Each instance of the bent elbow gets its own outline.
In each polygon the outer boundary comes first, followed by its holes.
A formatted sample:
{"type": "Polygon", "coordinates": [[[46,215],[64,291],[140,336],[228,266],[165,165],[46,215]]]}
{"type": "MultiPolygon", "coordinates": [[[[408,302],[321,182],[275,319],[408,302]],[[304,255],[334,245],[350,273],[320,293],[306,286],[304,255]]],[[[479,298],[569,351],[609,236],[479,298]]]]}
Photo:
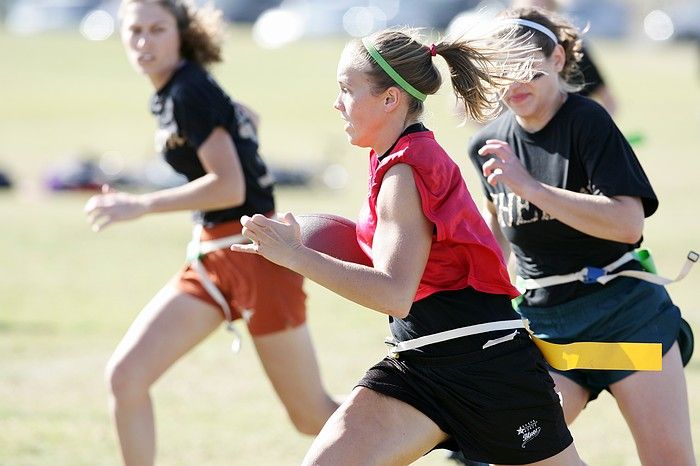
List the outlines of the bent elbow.
{"type": "Polygon", "coordinates": [[[620,231],[620,237],[619,241],[628,244],[636,244],[641,240],[643,232],[644,222],[643,217],[641,220],[637,220],[632,222],[620,231]]]}
{"type": "Polygon", "coordinates": [[[229,182],[222,185],[223,188],[221,194],[221,198],[226,207],[237,207],[241,205],[245,202],[246,194],[244,185],[240,183],[233,183],[229,182]]]}
{"type": "Polygon", "coordinates": [[[237,185],[231,189],[229,194],[232,201],[232,206],[238,206],[242,205],[245,201],[246,195],[244,186],[237,185]]]}
{"type": "Polygon", "coordinates": [[[406,308],[397,308],[387,313],[393,317],[401,319],[405,319],[409,314],[410,310],[410,306],[406,308]]]}
{"type": "Polygon", "coordinates": [[[640,231],[640,233],[638,234],[629,234],[624,237],[619,241],[628,244],[636,244],[640,241],[642,236],[640,231]]]}
{"type": "Polygon", "coordinates": [[[409,315],[413,302],[413,297],[408,298],[404,296],[401,296],[392,301],[384,310],[383,312],[391,316],[396,318],[405,319],[409,315]]]}
{"type": "Polygon", "coordinates": [[[220,176],[213,173],[208,173],[206,182],[207,186],[206,194],[210,202],[209,209],[221,209],[234,208],[243,204],[246,199],[246,189],[245,182],[241,182],[231,177],[220,176]]]}
{"type": "Polygon", "coordinates": [[[641,240],[643,231],[642,228],[629,228],[625,229],[622,229],[618,231],[612,236],[607,239],[609,239],[620,243],[629,244],[637,244],[641,240]]]}
{"type": "Polygon", "coordinates": [[[613,240],[627,244],[635,244],[639,242],[642,237],[645,219],[643,205],[639,198],[623,197],[616,200],[620,207],[616,211],[613,221],[616,226],[613,240]]]}

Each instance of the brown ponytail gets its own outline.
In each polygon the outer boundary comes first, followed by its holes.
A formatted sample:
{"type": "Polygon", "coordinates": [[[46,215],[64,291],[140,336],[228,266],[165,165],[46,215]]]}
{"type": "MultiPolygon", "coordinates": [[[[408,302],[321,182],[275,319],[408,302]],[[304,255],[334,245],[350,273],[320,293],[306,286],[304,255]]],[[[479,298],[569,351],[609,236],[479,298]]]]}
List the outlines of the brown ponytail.
{"type": "Polygon", "coordinates": [[[486,121],[497,115],[501,108],[500,97],[503,90],[513,82],[526,80],[531,77],[532,53],[536,49],[523,40],[510,34],[495,41],[489,37],[467,40],[459,39],[442,42],[436,46],[437,51],[447,62],[450,72],[454,92],[457,98],[463,102],[467,117],[480,122],[486,121]]]}
{"type": "MultiPolygon", "coordinates": [[[[515,80],[527,80],[531,76],[532,53],[535,47],[512,35],[494,40],[493,34],[478,38],[438,41],[433,50],[448,62],[454,93],[464,104],[467,117],[483,122],[491,118],[498,111],[500,91],[515,80]]],[[[427,95],[436,94],[442,82],[441,74],[433,61],[432,47],[418,42],[416,30],[407,29],[389,29],[374,34],[370,38],[378,52],[401,77],[422,93],[427,95]]],[[[375,95],[397,84],[371,57],[360,41],[353,41],[347,47],[355,47],[356,67],[368,73],[375,95]]],[[[417,118],[423,113],[423,103],[410,95],[408,117],[417,118]]]]}

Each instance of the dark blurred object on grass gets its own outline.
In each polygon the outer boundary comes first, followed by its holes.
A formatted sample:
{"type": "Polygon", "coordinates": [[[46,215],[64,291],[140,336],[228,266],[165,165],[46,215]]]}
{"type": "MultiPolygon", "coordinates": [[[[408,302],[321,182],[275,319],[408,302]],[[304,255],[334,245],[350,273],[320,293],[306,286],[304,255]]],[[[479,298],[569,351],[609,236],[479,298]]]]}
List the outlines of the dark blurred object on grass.
{"type": "Polygon", "coordinates": [[[125,188],[138,191],[142,190],[163,189],[183,184],[186,180],[177,174],[161,160],[150,161],[138,170],[127,170],[121,158],[113,153],[109,153],[99,157],[92,155],[83,155],[73,156],[64,160],[49,168],[43,178],[43,184],[49,191],[99,191],[104,184],[123,189],[125,188]]]}
{"type": "Polygon", "coordinates": [[[94,159],[73,159],[49,169],[43,180],[45,187],[51,191],[64,191],[68,190],[73,191],[79,190],[92,191],[97,191],[108,181],[94,159]]]}
{"type": "Polygon", "coordinates": [[[4,170],[0,169],[0,189],[9,189],[13,187],[13,183],[11,179],[9,174],[4,170]]]}
{"type": "MultiPolygon", "coordinates": [[[[43,177],[43,186],[50,191],[99,191],[104,183],[119,189],[127,189],[131,191],[148,191],[172,188],[186,183],[186,179],[177,173],[160,158],[153,158],[138,168],[127,168],[123,157],[116,153],[111,152],[98,156],[91,154],[83,154],[69,157],[48,168],[43,177]]],[[[331,189],[342,189],[347,181],[347,172],[341,164],[324,164],[310,165],[306,163],[299,166],[282,166],[271,164],[270,169],[277,186],[284,186],[304,188],[319,184],[331,189]]],[[[0,187],[2,187],[2,175],[0,171],[0,187]]]]}

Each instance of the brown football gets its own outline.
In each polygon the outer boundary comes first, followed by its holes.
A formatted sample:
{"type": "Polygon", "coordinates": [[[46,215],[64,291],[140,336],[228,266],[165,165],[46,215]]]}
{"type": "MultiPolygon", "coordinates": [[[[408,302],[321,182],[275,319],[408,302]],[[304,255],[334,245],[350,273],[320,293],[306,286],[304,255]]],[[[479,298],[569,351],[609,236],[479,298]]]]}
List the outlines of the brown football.
{"type": "Polygon", "coordinates": [[[303,245],[341,260],[371,266],[371,260],[361,249],[357,241],[355,223],[343,217],[331,214],[300,214],[295,217],[301,228],[301,236],[303,245]]]}

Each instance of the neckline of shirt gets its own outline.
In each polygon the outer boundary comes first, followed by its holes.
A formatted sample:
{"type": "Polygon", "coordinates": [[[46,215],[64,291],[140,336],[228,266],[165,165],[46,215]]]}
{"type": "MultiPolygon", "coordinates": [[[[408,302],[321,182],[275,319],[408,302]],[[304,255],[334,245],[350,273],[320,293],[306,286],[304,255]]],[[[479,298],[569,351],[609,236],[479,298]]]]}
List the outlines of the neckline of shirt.
{"type": "Polygon", "coordinates": [[[378,160],[382,160],[387,156],[391,154],[395,147],[402,138],[412,133],[425,132],[429,131],[422,123],[418,122],[410,125],[406,128],[404,130],[397,139],[391,146],[387,151],[380,156],[378,156],[378,160]]]}

